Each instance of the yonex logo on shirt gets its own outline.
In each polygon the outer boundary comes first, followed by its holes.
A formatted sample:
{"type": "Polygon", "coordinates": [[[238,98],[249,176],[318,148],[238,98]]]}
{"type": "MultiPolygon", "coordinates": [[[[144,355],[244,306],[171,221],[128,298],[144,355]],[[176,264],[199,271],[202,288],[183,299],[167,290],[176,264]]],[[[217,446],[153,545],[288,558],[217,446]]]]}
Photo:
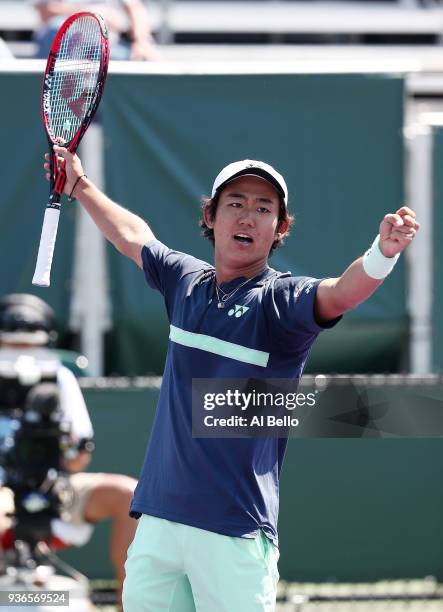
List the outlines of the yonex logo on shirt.
{"type": "Polygon", "coordinates": [[[306,294],[310,294],[309,293],[314,286],[314,282],[312,280],[308,279],[303,281],[295,288],[294,293],[294,298],[296,298],[297,299],[302,292],[304,290],[306,294]]]}
{"type": "Polygon", "coordinates": [[[307,285],[306,283],[305,293],[308,294],[309,294],[310,290],[313,288],[314,284],[312,281],[308,281],[307,285]]]}
{"type": "Polygon", "coordinates": [[[236,318],[240,318],[248,309],[249,311],[249,307],[239,305],[235,304],[233,308],[231,308],[228,312],[228,316],[235,316],[236,318]]]}

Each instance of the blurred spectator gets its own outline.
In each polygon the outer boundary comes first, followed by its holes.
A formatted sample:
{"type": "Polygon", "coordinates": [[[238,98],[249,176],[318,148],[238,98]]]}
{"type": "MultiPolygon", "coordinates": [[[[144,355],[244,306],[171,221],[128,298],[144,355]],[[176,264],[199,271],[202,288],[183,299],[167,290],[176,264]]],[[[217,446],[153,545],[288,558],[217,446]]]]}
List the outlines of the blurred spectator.
{"type": "Polygon", "coordinates": [[[109,29],[111,42],[111,59],[118,60],[153,60],[158,58],[158,52],[151,34],[147,10],[142,0],[103,0],[99,2],[95,0],[30,0],[39,14],[42,26],[35,32],[35,39],[38,45],[36,57],[47,59],[52,42],[59,27],[69,15],[82,11],[89,11],[99,13],[104,19],[109,29]],[[130,44],[122,39],[121,35],[129,24],[130,44]],[[124,17],[126,12],[128,20],[124,17]]]}

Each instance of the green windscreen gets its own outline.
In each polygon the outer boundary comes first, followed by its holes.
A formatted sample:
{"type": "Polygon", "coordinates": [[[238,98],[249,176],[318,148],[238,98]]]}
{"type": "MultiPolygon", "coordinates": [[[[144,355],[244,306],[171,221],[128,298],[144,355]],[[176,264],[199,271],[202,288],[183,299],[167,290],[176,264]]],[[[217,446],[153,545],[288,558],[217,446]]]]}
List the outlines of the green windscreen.
{"type": "MultiPolygon", "coordinates": [[[[270,260],[272,267],[299,275],[322,277],[337,276],[371,245],[383,216],[403,204],[403,139],[404,83],[400,77],[360,75],[113,75],[109,78],[104,108],[106,179],[108,194],[149,222],[156,236],[170,247],[212,262],[212,245],[198,234],[200,196],[210,194],[213,179],[222,167],[231,161],[247,158],[269,161],[286,177],[289,189],[289,207],[297,222],[285,244],[270,260]]],[[[403,366],[407,341],[404,262],[402,258],[395,271],[373,297],[345,318],[339,326],[319,339],[308,367],[325,371],[396,371],[403,366]]],[[[110,247],[109,258],[115,326],[109,338],[107,373],[135,374],[162,373],[169,328],[161,298],[146,286],[142,272],[110,247]]]]}

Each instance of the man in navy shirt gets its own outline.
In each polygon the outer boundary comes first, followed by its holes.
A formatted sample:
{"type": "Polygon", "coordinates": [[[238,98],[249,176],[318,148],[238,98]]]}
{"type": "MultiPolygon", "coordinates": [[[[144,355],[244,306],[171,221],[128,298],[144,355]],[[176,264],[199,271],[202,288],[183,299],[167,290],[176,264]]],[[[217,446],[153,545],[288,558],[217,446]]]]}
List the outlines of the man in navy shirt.
{"type": "Polygon", "coordinates": [[[381,220],[379,235],[364,256],[355,260],[339,278],[317,279],[277,272],[268,266],[269,253],[280,244],[291,225],[285,179],[270,165],[249,159],[227,165],[215,179],[211,198],[204,203],[201,225],[205,236],[214,242],[215,266],[171,249],[158,241],[144,221],[111,201],[84,176],[79,158],[60,147],[53,147],[66,163],[68,180],[64,191],[74,194],[114,246],[143,269],[148,286],[162,293],[170,325],[169,345],[161,391],[148,450],[129,513],[140,521],[128,554],[123,600],[126,612],[173,610],[184,612],[196,609],[203,612],[274,610],[276,600],[278,548],[277,525],[279,476],[287,440],[276,436],[258,437],[193,437],[192,384],[196,379],[296,379],[301,376],[311,345],[321,330],[332,327],[343,314],[369,297],[391,271],[401,251],[412,241],[418,228],[414,212],[405,206],[381,220]]]}

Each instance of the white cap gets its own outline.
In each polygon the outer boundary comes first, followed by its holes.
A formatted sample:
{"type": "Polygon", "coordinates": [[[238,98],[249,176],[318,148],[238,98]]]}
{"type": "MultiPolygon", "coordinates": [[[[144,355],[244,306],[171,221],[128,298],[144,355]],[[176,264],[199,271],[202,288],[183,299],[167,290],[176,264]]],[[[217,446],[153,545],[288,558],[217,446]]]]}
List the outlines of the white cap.
{"type": "Polygon", "coordinates": [[[214,197],[217,191],[227,183],[240,176],[249,175],[257,176],[263,178],[271,184],[279,193],[283,198],[284,203],[287,208],[288,195],[288,191],[286,183],[282,175],[276,171],[273,167],[263,161],[245,160],[234,162],[223,168],[216,178],[213,185],[211,197],[214,197]]]}

